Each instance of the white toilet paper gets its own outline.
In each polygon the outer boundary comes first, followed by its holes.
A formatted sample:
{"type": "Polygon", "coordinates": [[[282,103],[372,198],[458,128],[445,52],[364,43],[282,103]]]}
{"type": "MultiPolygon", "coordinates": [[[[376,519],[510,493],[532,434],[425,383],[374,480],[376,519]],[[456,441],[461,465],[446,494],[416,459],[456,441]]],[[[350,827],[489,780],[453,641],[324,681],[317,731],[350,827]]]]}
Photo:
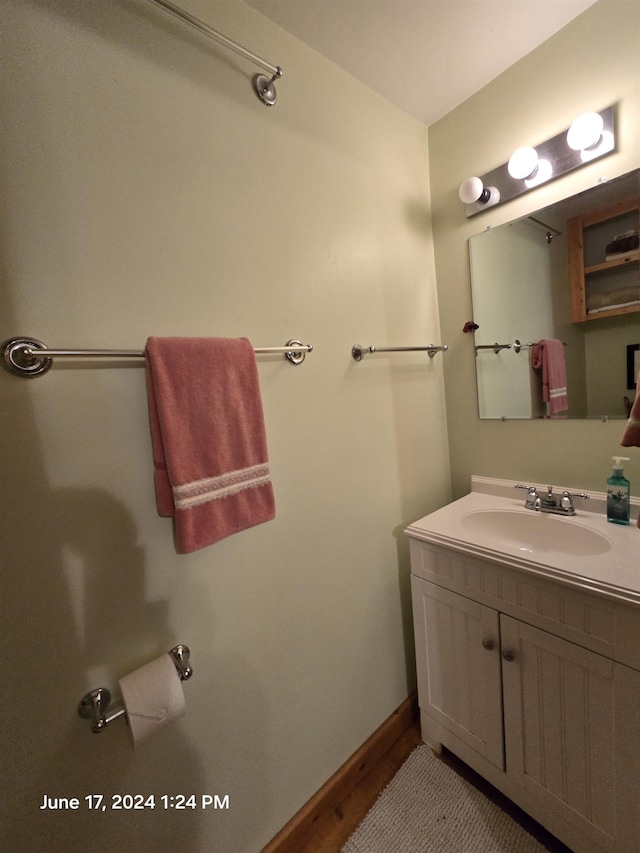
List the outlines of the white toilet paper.
{"type": "Polygon", "coordinates": [[[124,676],[118,681],[121,691],[133,742],[134,748],[168,724],[184,715],[185,711],[185,701],[181,680],[170,655],[164,654],[131,673],[124,676]]]}

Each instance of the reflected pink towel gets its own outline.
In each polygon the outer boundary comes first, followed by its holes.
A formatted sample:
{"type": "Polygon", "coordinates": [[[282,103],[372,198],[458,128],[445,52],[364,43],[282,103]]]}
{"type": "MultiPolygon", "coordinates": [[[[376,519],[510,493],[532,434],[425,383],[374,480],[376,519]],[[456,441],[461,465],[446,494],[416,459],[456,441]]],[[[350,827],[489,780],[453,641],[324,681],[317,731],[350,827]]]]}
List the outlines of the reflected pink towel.
{"type": "MultiPolygon", "coordinates": [[[[621,446],[628,447],[640,447],[640,373],[638,376],[635,399],[631,409],[630,416],[624,430],[621,442],[621,446]]],[[[637,520],[637,525],[640,529],[640,513],[637,520]]]]}
{"type": "Polygon", "coordinates": [[[635,399],[632,406],[629,418],[622,436],[621,445],[625,447],[640,447],[640,373],[638,376],[635,399]]]}
{"type": "Polygon", "coordinates": [[[158,513],[163,516],[173,516],[177,553],[191,553],[247,528],[275,518],[275,501],[269,472],[267,447],[255,352],[247,338],[168,338],[150,337],[145,349],[147,386],[154,464],[154,476],[158,513]]]}
{"type": "Polygon", "coordinates": [[[531,368],[542,369],[542,385],[543,401],[549,403],[550,414],[554,414],[568,409],[568,402],[566,380],[566,371],[564,347],[561,341],[554,339],[540,341],[531,348],[530,355],[531,368]]]}

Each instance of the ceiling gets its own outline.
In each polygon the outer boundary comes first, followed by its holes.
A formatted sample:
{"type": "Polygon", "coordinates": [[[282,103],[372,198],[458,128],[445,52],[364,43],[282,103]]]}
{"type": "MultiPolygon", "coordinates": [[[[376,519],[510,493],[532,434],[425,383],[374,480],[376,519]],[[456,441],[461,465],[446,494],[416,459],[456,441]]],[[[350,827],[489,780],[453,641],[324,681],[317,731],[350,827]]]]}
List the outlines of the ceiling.
{"type": "MultiPolygon", "coordinates": [[[[407,113],[430,125],[461,103],[592,5],[597,0],[244,0],[252,7],[407,113]]],[[[288,69],[283,61],[284,80],[288,69]]]]}

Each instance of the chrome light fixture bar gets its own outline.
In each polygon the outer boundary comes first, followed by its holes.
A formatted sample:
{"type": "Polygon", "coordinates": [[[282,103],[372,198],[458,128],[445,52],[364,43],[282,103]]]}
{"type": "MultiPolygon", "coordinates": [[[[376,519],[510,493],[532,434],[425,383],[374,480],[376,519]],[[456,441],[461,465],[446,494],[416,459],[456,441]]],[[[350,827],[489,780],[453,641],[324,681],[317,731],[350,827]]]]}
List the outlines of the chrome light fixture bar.
{"type": "Polygon", "coordinates": [[[468,178],[460,185],[459,196],[465,207],[465,216],[469,218],[489,208],[510,200],[534,188],[615,151],[614,105],[596,113],[585,113],[580,116],[563,132],[536,146],[524,146],[514,151],[509,162],[481,176],[468,178]]]}

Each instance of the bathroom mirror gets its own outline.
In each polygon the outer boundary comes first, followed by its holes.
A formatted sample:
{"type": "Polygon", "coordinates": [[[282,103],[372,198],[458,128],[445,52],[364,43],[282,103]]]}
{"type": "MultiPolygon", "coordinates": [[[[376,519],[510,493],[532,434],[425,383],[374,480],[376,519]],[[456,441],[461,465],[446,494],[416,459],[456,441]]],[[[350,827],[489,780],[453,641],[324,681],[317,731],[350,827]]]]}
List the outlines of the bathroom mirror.
{"type": "MultiPolygon", "coordinates": [[[[487,229],[469,240],[473,317],[475,325],[476,370],[480,419],[527,419],[548,417],[548,407],[542,402],[540,371],[530,369],[531,343],[550,338],[560,339],[564,345],[569,407],[554,418],[626,418],[634,392],[628,388],[628,359],[640,347],[640,267],[637,251],[624,264],[625,288],[637,288],[637,305],[628,306],[614,316],[612,310],[591,313],[585,322],[572,322],[569,271],[569,246],[576,252],[576,241],[568,236],[568,220],[623,200],[640,198],[640,170],[636,170],[507,224],[487,229]]],[[[638,209],[625,216],[602,222],[604,244],[638,225],[638,209]]],[[[587,258],[585,264],[597,263],[587,258]]]]}

